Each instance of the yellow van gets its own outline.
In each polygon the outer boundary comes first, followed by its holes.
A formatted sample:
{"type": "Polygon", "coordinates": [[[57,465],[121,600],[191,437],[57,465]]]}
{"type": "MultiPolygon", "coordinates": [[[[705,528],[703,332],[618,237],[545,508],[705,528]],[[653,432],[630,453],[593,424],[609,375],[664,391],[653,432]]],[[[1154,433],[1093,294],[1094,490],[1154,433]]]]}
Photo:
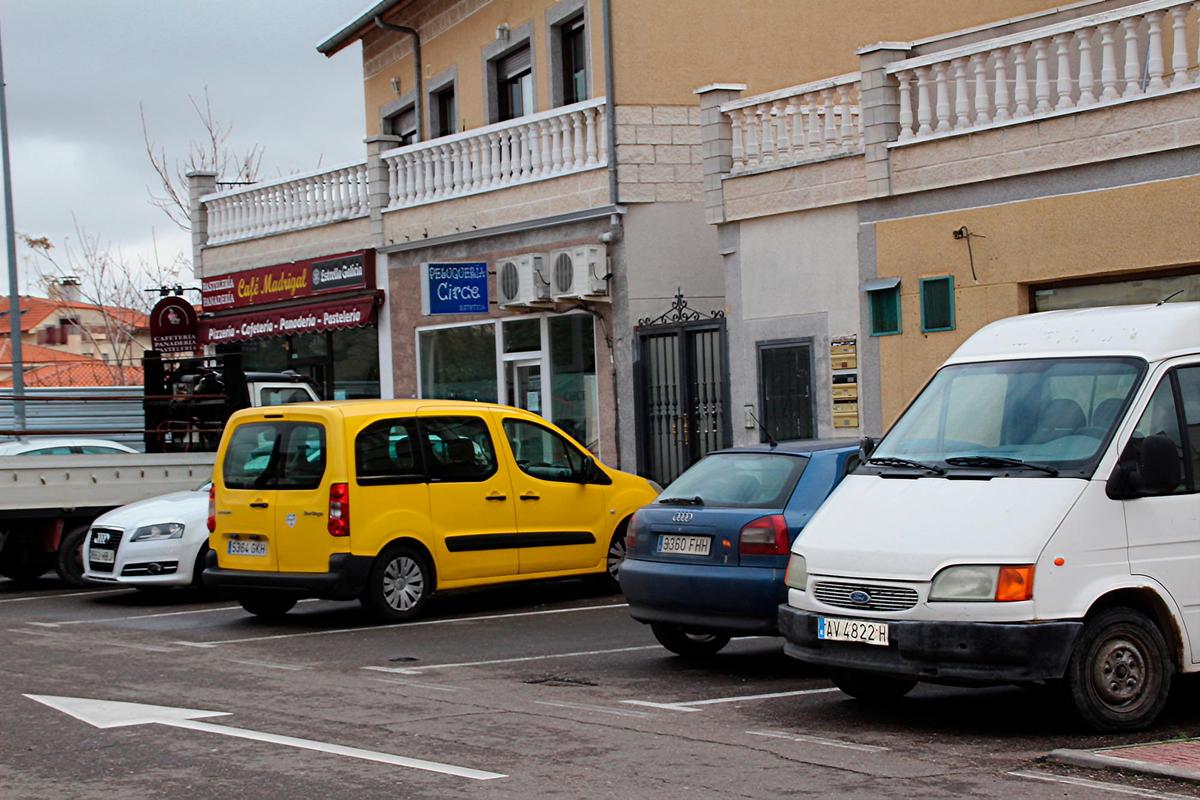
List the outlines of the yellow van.
{"type": "Polygon", "coordinates": [[[648,480],[600,465],[585,449],[543,418],[515,408],[481,403],[427,400],[373,400],[299,404],[286,407],[245,409],[230,417],[217,456],[209,509],[210,555],[204,583],[234,595],[248,612],[265,617],[285,614],[301,598],[356,599],[379,620],[400,621],[419,616],[432,592],[542,578],[597,574],[614,583],[625,551],[624,533],[633,511],[653,500],[658,491],[648,480]]]}

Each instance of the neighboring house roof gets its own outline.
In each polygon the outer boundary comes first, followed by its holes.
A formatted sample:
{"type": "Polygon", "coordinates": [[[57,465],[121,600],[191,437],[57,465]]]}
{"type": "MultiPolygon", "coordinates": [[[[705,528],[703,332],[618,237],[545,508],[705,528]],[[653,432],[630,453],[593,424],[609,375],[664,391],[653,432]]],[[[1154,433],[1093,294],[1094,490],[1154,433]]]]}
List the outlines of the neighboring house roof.
{"type": "Polygon", "coordinates": [[[401,2],[401,0],[378,0],[370,4],[366,9],[328,36],[317,47],[317,51],[327,56],[331,56],[360,37],[364,28],[373,24],[374,16],[383,15],[401,2]]]}
{"type": "MultiPolygon", "coordinates": [[[[60,362],[77,361],[81,359],[80,355],[43,346],[23,342],[21,347],[22,363],[29,365],[37,365],[60,362]]],[[[11,365],[12,357],[10,342],[10,337],[4,335],[0,340],[0,368],[11,365]]]]}
{"type": "MultiPolygon", "coordinates": [[[[93,304],[78,302],[57,301],[46,298],[31,296],[21,296],[20,301],[21,325],[22,332],[32,331],[52,316],[69,310],[80,311],[93,311],[97,313],[106,313],[120,322],[136,329],[148,328],[148,315],[133,309],[101,306],[93,304]]],[[[0,307],[0,326],[7,332],[9,311],[7,303],[0,307]]]]}
{"type": "MultiPolygon", "coordinates": [[[[136,386],[144,383],[142,367],[129,365],[118,367],[93,359],[41,365],[23,370],[23,380],[25,387],[102,386],[136,386]]],[[[8,377],[0,381],[0,387],[13,387],[12,378],[8,377]]]]}

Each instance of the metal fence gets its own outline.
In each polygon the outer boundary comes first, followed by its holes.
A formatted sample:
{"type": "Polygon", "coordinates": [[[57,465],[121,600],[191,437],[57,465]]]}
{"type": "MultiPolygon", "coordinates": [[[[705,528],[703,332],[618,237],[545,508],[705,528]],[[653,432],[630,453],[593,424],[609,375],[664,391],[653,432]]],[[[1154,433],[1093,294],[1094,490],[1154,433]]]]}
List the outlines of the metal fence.
{"type": "MultiPolygon", "coordinates": [[[[54,436],[71,436],[97,438],[122,442],[141,451],[144,445],[142,430],[145,426],[142,400],[143,386],[96,386],[28,387],[23,394],[25,401],[26,430],[55,431],[54,436]]],[[[13,440],[14,436],[3,432],[15,430],[12,388],[0,388],[0,441],[13,440]]]]}

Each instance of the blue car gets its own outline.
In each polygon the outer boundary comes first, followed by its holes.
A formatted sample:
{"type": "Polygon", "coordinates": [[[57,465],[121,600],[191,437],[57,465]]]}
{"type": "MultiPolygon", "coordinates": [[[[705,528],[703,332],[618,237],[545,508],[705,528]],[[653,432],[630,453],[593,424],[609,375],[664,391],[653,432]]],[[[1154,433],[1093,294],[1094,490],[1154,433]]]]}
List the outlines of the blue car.
{"type": "Polygon", "coordinates": [[[627,553],[618,577],[633,618],[650,625],[659,643],[676,654],[695,657],[716,654],[736,635],[777,635],[777,607],[788,600],[784,577],[792,542],[844,476],[858,464],[858,446],[844,440],[737,448],[713,452],[687,470],[666,488],[654,504],[639,509],[629,525],[626,538],[627,553]]]}

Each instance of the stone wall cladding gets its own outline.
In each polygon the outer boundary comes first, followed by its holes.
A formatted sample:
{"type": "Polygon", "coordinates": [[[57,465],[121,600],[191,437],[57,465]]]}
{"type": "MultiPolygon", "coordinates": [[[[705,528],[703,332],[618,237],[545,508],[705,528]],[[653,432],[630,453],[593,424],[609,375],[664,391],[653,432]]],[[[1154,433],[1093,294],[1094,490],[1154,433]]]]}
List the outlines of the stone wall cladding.
{"type": "Polygon", "coordinates": [[[864,160],[860,153],[843,157],[800,164],[790,167],[725,178],[723,182],[725,220],[731,221],[791,212],[863,200],[868,196],[864,160]]]}
{"type": "Polygon", "coordinates": [[[1112,106],[931,141],[890,148],[894,194],[927,190],[1122,158],[1153,152],[1200,145],[1200,91],[1193,90],[1112,106]]]}
{"type": "Polygon", "coordinates": [[[699,202],[703,200],[703,155],[701,143],[701,114],[699,108],[690,106],[616,106],[616,155],[618,166],[619,200],[623,203],[666,202],[699,202]]]}
{"type": "MultiPolygon", "coordinates": [[[[409,8],[391,16],[388,21],[416,28],[423,42],[427,42],[460,22],[468,16],[487,4],[491,0],[436,0],[432,2],[411,4],[409,8]]],[[[412,52],[411,37],[397,32],[371,28],[363,38],[363,64],[364,78],[368,78],[386,68],[412,52]]]]}

